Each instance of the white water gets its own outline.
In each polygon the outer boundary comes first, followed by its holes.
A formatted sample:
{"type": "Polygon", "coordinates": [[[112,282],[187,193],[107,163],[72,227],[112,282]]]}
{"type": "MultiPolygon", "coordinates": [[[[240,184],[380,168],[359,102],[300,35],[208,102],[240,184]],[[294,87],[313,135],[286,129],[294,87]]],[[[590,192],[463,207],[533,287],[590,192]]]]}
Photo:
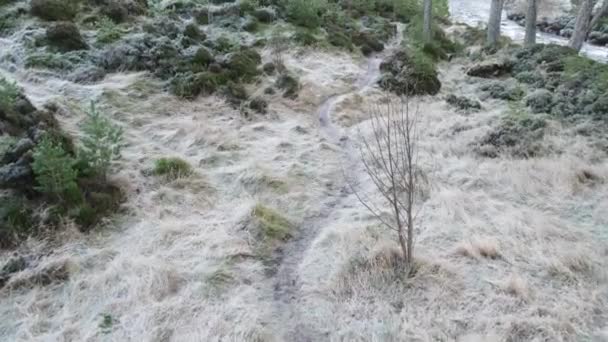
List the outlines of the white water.
{"type": "MultiPolygon", "coordinates": [[[[486,25],[489,17],[490,5],[491,0],[449,0],[451,16],[457,22],[464,23],[473,26],[486,25]]],[[[501,26],[501,34],[510,38],[516,42],[523,43],[525,33],[525,29],[516,23],[507,19],[503,10],[503,18],[501,26]]],[[[597,61],[608,62],[608,48],[596,46],[589,44],[584,44],[581,53],[586,56],[597,61]]],[[[568,45],[568,39],[560,36],[537,32],[537,40],[539,43],[564,45],[568,45]]]]}

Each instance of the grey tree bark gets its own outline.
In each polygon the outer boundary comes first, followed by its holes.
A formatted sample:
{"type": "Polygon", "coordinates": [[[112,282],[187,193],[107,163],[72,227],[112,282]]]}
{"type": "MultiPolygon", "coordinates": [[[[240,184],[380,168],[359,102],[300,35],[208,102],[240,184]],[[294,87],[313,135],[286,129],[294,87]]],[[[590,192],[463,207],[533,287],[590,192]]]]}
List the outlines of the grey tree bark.
{"type": "Polygon", "coordinates": [[[487,31],[487,45],[493,48],[497,46],[500,35],[500,29],[502,13],[504,2],[504,0],[492,0],[491,4],[490,15],[487,31]]]}
{"type": "Polygon", "coordinates": [[[596,1],[594,0],[583,0],[579,6],[579,10],[576,18],[575,29],[573,34],[569,42],[569,46],[577,51],[580,51],[584,43],[591,28],[591,18],[593,9],[596,1]]]}
{"type": "Polygon", "coordinates": [[[593,16],[590,23],[589,28],[589,30],[588,35],[592,29],[596,27],[599,22],[600,19],[608,14],[608,0],[604,0],[604,1],[601,6],[593,16]]]}
{"type": "Polygon", "coordinates": [[[425,43],[429,43],[432,39],[432,0],[424,0],[423,23],[423,38],[425,43]]]}
{"type": "Polygon", "coordinates": [[[524,45],[527,46],[531,46],[536,44],[536,31],[537,13],[538,5],[537,0],[528,0],[527,6],[526,17],[526,23],[524,45]]]}

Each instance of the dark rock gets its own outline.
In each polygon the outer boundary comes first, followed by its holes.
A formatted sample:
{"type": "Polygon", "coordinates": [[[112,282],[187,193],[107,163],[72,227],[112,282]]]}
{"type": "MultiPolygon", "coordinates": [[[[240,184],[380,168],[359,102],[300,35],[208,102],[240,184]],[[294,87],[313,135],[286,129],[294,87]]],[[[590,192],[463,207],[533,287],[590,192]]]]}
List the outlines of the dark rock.
{"type": "Polygon", "coordinates": [[[26,153],[34,148],[35,144],[31,139],[27,138],[22,138],[7,151],[5,153],[0,160],[0,165],[8,164],[16,162],[26,153]]]}
{"type": "Polygon", "coordinates": [[[34,176],[30,164],[31,161],[24,158],[16,162],[6,165],[0,166],[0,188],[5,189],[9,188],[22,190],[33,187],[34,181],[34,176]]]}
{"type": "Polygon", "coordinates": [[[67,51],[87,49],[87,45],[80,33],[76,25],[70,22],[58,22],[48,27],[46,31],[46,38],[50,45],[54,46],[61,51],[67,51]]]}
{"type": "Polygon", "coordinates": [[[512,63],[506,62],[483,62],[485,63],[478,64],[472,67],[467,71],[467,75],[469,76],[487,78],[493,78],[501,76],[510,73],[513,67],[512,63]]]}

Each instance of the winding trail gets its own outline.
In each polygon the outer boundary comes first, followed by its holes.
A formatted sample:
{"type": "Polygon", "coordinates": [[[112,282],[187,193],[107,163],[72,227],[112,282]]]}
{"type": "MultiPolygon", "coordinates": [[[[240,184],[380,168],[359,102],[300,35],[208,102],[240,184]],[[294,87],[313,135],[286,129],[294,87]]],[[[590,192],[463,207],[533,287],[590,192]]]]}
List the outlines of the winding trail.
{"type": "MultiPolygon", "coordinates": [[[[299,342],[308,342],[319,341],[327,339],[325,333],[316,331],[300,318],[298,312],[299,302],[303,299],[301,291],[302,283],[299,273],[299,267],[307,251],[323,227],[327,225],[327,220],[334,209],[341,206],[343,201],[351,191],[349,185],[344,183],[334,188],[334,193],[323,203],[321,211],[313,216],[305,218],[295,235],[284,246],[277,257],[280,263],[273,278],[273,291],[274,311],[273,324],[277,326],[273,330],[281,340],[299,342]]],[[[348,137],[342,134],[341,129],[333,123],[332,116],[335,106],[346,98],[355,94],[360,94],[374,87],[380,76],[380,65],[384,57],[401,44],[403,37],[404,24],[397,23],[397,34],[382,53],[370,56],[367,60],[365,73],[360,76],[353,89],[343,93],[330,96],[321,103],[317,110],[321,133],[332,143],[340,147],[344,159],[343,163],[348,163],[350,167],[345,167],[346,172],[352,172],[352,165],[357,163],[358,157],[356,150],[348,137]]]]}

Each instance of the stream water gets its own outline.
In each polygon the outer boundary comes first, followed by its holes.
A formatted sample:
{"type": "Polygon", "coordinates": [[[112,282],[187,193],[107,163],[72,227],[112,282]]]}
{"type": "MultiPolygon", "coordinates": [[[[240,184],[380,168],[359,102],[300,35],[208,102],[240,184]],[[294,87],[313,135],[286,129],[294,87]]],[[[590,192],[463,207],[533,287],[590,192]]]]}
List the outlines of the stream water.
{"type": "MultiPolygon", "coordinates": [[[[454,21],[467,24],[472,26],[485,25],[488,21],[490,9],[490,0],[450,0],[449,2],[451,15],[454,21]]],[[[503,11],[503,18],[501,28],[501,34],[510,38],[517,42],[523,42],[525,34],[525,29],[514,22],[506,18],[506,13],[503,11]]],[[[584,55],[594,60],[604,62],[608,62],[608,48],[585,44],[581,52],[584,55]]],[[[568,39],[560,36],[539,32],[537,32],[537,42],[547,44],[549,43],[561,45],[567,45],[568,39]]]]}

